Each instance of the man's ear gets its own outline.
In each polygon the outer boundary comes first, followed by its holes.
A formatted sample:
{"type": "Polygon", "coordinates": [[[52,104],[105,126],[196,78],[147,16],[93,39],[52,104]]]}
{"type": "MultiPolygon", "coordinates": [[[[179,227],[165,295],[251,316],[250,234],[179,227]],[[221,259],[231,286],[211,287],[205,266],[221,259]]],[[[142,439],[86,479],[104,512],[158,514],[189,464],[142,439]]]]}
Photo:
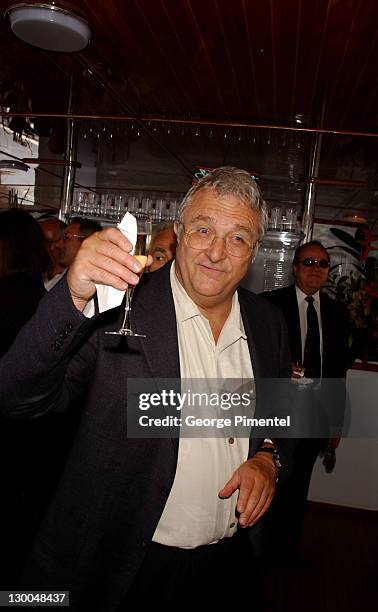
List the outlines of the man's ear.
{"type": "Polygon", "coordinates": [[[175,235],[176,234],[177,240],[178,242],[180,237],[181,231],[181,223],[178,221],[174,221],[174,225],[173,227],[175,235]]]}
{"type": "Polygon", "coordinates": [[[259,249],[260,243],[261,242],[257,241],[253,249],[250,265],[254,262],[257,255],[259,249]]]}

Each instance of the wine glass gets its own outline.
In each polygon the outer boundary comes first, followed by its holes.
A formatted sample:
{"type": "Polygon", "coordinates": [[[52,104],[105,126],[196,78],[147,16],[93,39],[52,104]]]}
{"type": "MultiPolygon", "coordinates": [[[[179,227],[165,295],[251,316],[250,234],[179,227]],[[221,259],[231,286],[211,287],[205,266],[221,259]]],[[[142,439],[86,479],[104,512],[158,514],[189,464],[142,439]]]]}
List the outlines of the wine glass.
{"type": "MultiPolygon", "coordinates": [[[[140,276],[143,272],[147,261],[147,256],[151,239],[152,227],[152,222],[150,216],[140,213],[134,213],[137,223],[137,239],[133,254],[143,267],[140,276]]],[[[126,288],[126,295],[124,315],[121,327],[118,331],[107,331],[106,334],[114,335],[127,336],[146,338],[146,335],[134,332],[131,328],[131,323],[130,319],[131,313],[131,307],[132,299],[135,287],[130,285],[126,288]]]]}
{"type": "Polygon", "coordinates": [[[298,361],[292,363],[292,378],[296,379],[300,379],[304,377],[304,366],[302,362],[298,361]]]}

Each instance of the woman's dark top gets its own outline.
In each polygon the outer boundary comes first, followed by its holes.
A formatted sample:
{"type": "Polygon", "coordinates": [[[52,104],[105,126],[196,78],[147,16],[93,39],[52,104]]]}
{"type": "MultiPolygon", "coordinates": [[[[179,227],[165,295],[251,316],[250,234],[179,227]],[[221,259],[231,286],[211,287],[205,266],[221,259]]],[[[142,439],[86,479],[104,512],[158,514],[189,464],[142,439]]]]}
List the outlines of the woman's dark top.
{"type": "Polygon", "coordinates": [[[0,278],[0,357],[9,349],[15,338],[20,330],[36,311],[39,301],[46,293],[41,274],[26,272],[10,275],[0,278]]]}

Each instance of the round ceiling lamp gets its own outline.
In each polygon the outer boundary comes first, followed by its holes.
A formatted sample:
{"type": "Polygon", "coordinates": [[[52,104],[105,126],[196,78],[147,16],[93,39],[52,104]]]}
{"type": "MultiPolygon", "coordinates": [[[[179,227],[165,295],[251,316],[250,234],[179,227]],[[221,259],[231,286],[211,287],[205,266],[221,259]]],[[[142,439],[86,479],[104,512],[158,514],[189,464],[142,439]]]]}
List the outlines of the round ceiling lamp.
{"type": "Polygon", "coordinates": [[[91,37],[91,30],[87,21],[69,10],[49,3],[19,3],[11,6],[6,10],[5,15],[8,19],[13,33],[23,41],[32,45],[49,51],[66,52],[75,52],[80,51],[86,47],[91,37]]]}

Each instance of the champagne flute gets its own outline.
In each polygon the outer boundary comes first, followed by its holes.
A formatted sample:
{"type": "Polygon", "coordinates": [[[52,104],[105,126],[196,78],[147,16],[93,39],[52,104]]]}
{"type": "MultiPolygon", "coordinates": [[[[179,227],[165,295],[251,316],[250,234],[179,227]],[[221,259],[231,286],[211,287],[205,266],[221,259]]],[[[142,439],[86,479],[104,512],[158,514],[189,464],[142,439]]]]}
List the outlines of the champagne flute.
{"type": "MultiPolygon", "coordinates": [[[[152,222],[150,216],[140,213],[134,213],[137,223],[137,238],[133,254],[143,267],[140,275],[142,275],[146,264],[151,237],[152,229],[152,222]]],[[[106,334],[114,335],[127,336],[146,338],[146,335],[134,332],[131,327],[131,307],[132,299],[135,287],[130,285],[126,288],[126,295],[124,315],[121,327],[118,331],[107,331],[106,334]]]]}
{"type": "Polygon", "coordinates": [[[293,363],[292,364],[292,378],[296,379],[300,379],[304,377],[304,366],[302,362],[298,361],[297,361],[293,363]]]}

